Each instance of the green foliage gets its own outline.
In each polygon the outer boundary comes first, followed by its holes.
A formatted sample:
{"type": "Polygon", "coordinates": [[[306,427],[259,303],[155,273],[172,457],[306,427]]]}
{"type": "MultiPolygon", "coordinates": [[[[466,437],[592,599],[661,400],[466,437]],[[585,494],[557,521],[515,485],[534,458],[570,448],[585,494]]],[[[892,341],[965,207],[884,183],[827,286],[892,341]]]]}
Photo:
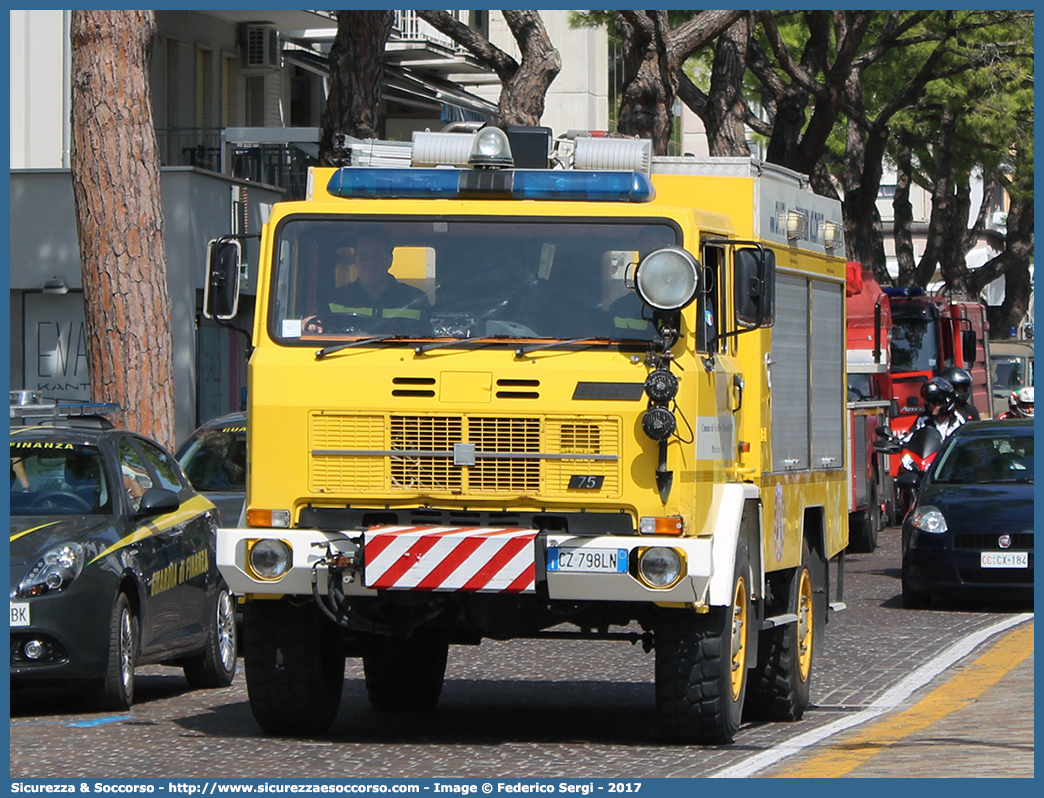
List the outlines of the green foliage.
{"type": "MultiPolygon", "coordinates": [[[[953,23],[964,30],[949,48],[945,60],[946,74],[928,84],[918,102],[897,114],[889,125],[899,139],[910,142],[915,151],[916,182],[929,189],[934,182],[938,155],[938,127],[943,108],[956,112],[957,132],[953,155],[956,172],[964,174],[980,171],[986,176],[1007,179],[1019,160],[1032,164],[1034,122],[1032,21],[1008,18],[1007,12],[960,12],[953,23]]],[[[873,87],[878,98],[886,99],[889,93],[887,85],[903,79],[903,61],[897,56],[888,62],[882,75],[874,75],[873,87]]]]}

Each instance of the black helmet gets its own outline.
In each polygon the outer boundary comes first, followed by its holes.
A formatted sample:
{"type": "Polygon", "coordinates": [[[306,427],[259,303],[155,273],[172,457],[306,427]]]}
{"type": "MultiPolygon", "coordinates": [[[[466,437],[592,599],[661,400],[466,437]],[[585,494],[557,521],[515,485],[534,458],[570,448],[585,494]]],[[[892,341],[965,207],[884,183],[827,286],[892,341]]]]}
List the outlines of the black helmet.
{"type": "Polygon", "coordinates": [[[926,406],[929,402],[942,405],[945,411],[949,411],[953,409],[956,403],[956,395],[953,387],[950,382],[942,378],[933,378],[925,383],[922,387],[921,394],[924,399],[926,406]]]}
{"type": "Polygon", "coordinates": [[[963,368],[955,367],[951,367],[942,372],[941,377],[949,382],[952,386],[959,402],[967,402],[970,398],[972,382],[972,378],[969,372],[963,368]]]}

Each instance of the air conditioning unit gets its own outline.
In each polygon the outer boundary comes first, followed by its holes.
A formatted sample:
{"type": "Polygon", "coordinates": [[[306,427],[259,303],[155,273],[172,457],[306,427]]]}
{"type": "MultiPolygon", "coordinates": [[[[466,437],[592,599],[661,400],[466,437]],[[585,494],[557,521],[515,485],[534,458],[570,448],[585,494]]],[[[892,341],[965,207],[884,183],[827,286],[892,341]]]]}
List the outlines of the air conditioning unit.
{"type": "Polygon", "coordinates": [[[280,50],[277,30],[274,26],[262,24],[244,24],[242,34],[242,46],[244,69],[274,69],[279,67],[280,50]]]}

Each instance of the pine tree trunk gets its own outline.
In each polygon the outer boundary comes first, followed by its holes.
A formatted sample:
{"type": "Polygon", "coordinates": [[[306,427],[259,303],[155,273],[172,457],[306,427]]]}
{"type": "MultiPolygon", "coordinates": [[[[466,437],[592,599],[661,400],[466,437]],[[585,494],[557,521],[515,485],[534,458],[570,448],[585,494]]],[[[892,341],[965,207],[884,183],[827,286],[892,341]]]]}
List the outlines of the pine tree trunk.
{"type": "Polygon", "coordinates": [[[327,166],[340,166],[340,157],[334,146],[334,137],[339,133],[362,139],[379,137],[381,87],[384,73],[382,57],[394,20],[394,11],[337,11],[338,27],[329,55],[330,73],[330,85],[322,120],[319,153],[320,164],[327,166]]]}
{"type": "Polygon", "coordinates": [[[559,73],[562,65],[560,55],[551,43],[538,12],[529,10],[518,11],[504,10],[502,13],[522,53],[521,62],[512,76],[503,83],[499,104],[500,126],[515,125],[539,125],[544,111],[548,88],[559,73]]]}
{"type": "Polygon", "coordinates": [[[748,156],[750,151],[746,140],[745,119],[746,103],[743,92],[747,49],[753,24],[752,18],[746,14],[723,32],[719,38],[715,48],[707,110],[707,133],[710,156],[748,156]]]}
{"type": "Polygon", "coordinates": [[[94,401],[115,402],[123,409],[116,422],[171,446],[174,442],[174,395],[170,298],[168,293],[161,198],[160,171],[151,106],[149,66],[155,26],[153,11],[87,11],[72,12],[72,178],[82,266],[91,394],[94,401]]]}
{"type": "Polygon", "coordinates": [[[673,124],[673,105],[678,79],[669,73],[667,47],[664,37],[667,31],[666,11],[622,11],[619,23],[624,42],[625,76],[620,98],[618,129],[621,134],[652,139],[654,155],[667,155],[673,124]]]}

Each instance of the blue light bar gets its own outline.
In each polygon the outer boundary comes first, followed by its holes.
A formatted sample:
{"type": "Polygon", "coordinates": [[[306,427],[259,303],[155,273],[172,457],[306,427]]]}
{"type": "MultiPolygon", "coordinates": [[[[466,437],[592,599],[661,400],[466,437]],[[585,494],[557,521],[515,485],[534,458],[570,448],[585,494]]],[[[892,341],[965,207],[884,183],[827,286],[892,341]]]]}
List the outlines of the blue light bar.
{"type": "Polygon", "coordinates": [[[924,289],[917,287],[885,287],[881,290],[889,297],[918,297],[926,295],[924,289]]]}
{"type": "Polygon", "coordinates": [[[613,171],[523,170],[481,170],[343,167],[334,173],[327,186],[328,194],[344,198],[381,198],[414,199],[438,198],[461,199],[476,198],[487,199],[634,202],[649,202],[655,198],[655,191],[648,176],[641,172],[613,171]]]}

